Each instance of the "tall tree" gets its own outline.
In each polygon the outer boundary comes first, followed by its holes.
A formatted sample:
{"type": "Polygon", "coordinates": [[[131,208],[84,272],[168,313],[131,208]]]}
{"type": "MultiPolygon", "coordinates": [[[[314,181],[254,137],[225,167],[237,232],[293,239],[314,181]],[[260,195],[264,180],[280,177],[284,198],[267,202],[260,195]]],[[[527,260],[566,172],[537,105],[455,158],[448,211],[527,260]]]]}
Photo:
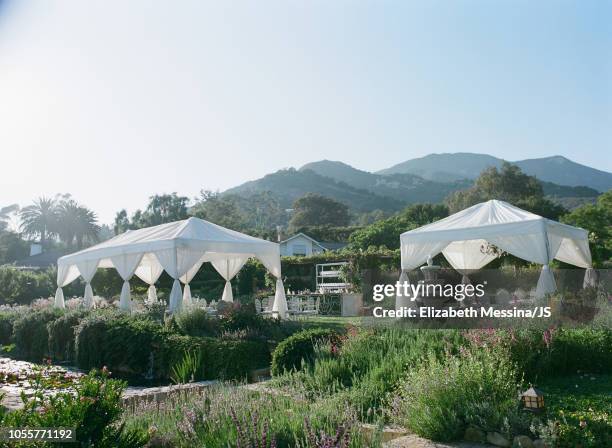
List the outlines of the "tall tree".
{"type": "Polygon", "coordinates": [[[221,226],[240,231],[245,231],[247,227],[247,220],[242,210],[237,201],[235,196],[231,195],[226,196],[222,195],[217,192],[202,190],[199,198],[194,206],[191,210],[192,215],[209,221],[221,226]]]}
{"type": "Polygon", "coordinates": [[[469,189],[455,192],[448,196],[445,201],[451,213],[455,213],[478,203],[493,199],[503,200],[524,209],[551,219],[557,219],[567,210],[545,198],[541,184],[534,176],[530,176],[522,172],[520,168],[505,161],[500,169],[493,167],[484,170],[476,180],[474,186],[469,189]]]}
{"type": "Polygon", "coordinates": [[[446,206],[442,204],[416,204],[407,208],[399,214],[386,219],[380,220],[370,225],[358,230],[351,234],[349,238],[350,246],[355,249],[366,250],[370,247],[384,247],[390,249],[395,249],[400,247],[400,234],[404,232],[426,224],[430,223],[448,216],[448,210],[446,206]]]}
{"type": "Polygon", "coordinates": [[[13,204],[8,206],[0,207],[0,231],[5,231],[8,226],[9,219],[11,214],[19,210],[19,206],[17,204],[13,204]]]}
{"type": "Polygon", "coordinates": [[[130,219],[125,209],[118,212],[115,217],[114,230],[115,234],[122,233],[129,229],[137,229],[185,219],[188,217],[188,206],[189,198],[182,196],[178,196],[176,192],[170,194],[156,195],[150,197],[146,209],[143,211],[139,209],[134,212],[130,219]]]}
{"type": "Polygon", "coordinates": [[[295,228],[307,226],[318,226],[322,225],[342,227],[348,225],[350,221],[349,206],[335,200],[318,194],[308,193],[295,201],[293,205],[294,211],[289,224],[291,228],[295,228]]]}
{"type": "Polygon", "coordinates": [[[48,238],[56,234],[58,223],[57,204],[55,199],[49,198],[43,196],[33,201],[33,204],[23,208],[19,214],[21,221],[21,231],[27,236],[39,237],[41,244],[45,244],[48,238]]]}
{"type": "Polygon", "coordinates": [[[599,263],[609,261],[612,257],[612,190],[609,191],[599,196],[596,204],[587,204],[574,210],[561,219],[565,223],[583,228],[589,231],[589,240],[594,263],[599,263]]]}
{"type": "Polygon", "coordinates": [[[58,233],[61,240],[69,247],[76,245],[76,249],[81,249],[85,243],[92,243],[98,241],[98,235],[100,230],[95,213],[71,199],[65,199],[60,202],[57,207],[58,223],[58,233]]]}
{"type": "Polygon", "coordinates": [[[151,226],[176,221],[185,219],[188,217],[187,210],[187,205],[189,201],[188,197],[178,196],[176,192],[170,194],[156,195],[152,196],[142,218],[146,226],[151,226]]]}

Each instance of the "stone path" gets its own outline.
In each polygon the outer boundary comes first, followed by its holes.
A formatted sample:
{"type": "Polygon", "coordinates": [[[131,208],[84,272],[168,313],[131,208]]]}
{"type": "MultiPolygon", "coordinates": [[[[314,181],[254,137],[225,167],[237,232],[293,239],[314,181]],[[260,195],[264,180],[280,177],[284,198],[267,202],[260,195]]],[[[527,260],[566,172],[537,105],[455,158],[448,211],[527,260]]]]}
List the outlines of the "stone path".
{"type": "Polygon", "coordinates": [[[383,448],[482,448],[491,447],[491,445],[485,445],[481,444],[464,442],[452,443],[447,443],[435,442],[413,435],[408,435],[390,441],[383,444],[383,448]]]}

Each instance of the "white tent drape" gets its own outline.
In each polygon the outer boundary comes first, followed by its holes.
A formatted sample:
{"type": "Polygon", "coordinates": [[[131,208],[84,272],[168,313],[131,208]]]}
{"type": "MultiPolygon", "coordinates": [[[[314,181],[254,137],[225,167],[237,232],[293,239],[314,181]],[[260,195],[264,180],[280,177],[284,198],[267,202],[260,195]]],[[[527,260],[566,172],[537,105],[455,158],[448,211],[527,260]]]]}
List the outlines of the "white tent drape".
{"type": "Polygon", "coordinates": [[[155,285],[163,271],[163,267],[155,255],[156,254],[148,253],[143,255],[140,265],[136,269],[134,274],[149,285],[147,293],[147,303],[152,304],[157,303],[158,301],[155,285]]]}
{"type": "MultiPolygon", "coordinates": [[[[542,297],[556,289],[554,278],[548,265],[554,259],[585,268],[591,267],[591,256],[588,243],[588,235],[585,230],[553,221],[515,207],[503,201],[492,200],[471,207],[428,225],[403,233],[400,238],[401,244],[401,261],[402,269],[411,270],[423,264],[429,256],[433,257],[441,252],[453,267],[465,276],[471,272],[481,268],[497,257],[496,255],[483,249],[483,245],[490,243],[508,253],[531,262],[537,263],[543,266],[536,290],[536,297],[542,297]]],[[[588,269],[585,276],[585,284],[590,276],[588,269]]],[[[466,277],[462,281],[470,281],[466,277]]]]}
{"type": "Polygon", "coordinates": [[[249,257],[244,257],[240,258],[236,258],[220,260],[216,260],[210,261],[215,269],[226,281],[221,301],[222,300],[228,302],[233,302],[233,295],[231,285],[231,280],[239,271],[247,261],[249,257]]]}
{"type": "MultiPolygon", "coordinates": [[[[197,218],[189,219],[142,229],[128,231],[104,242],[78,252],[62,257],[58,260],[58,269],[56,299],[56,306],[64,306],[63,292],[61,288],[77,278],[80,272],[77,266],[114,267],[124,280],[120,303],[121,308],[130,309],[130,295],[129,280],[134,274],[150,285],[149,290],[148,301],[156,300],[154,285],[164,269],[174,280],[170,296],[170,311],[180,311],[183,301],[189,302],[191,297],[189,284],[203,263],[210,262],[226,281],[226,293],[222,299],[231,301],[231,280],[250,257],[258,258],[277,279],[274,310],[277,316],[285,317],[287,308],[284,288],[281,277],[280,251],[278,244],[256,238],[230,230],[197,218]],[[185,283],[185,295],[182,294],[180,282],[185,283]]],[[[83,268],[85,280],[90,279],[96,269],[83,268]]]]}
{"type": "Polygon", "coordinates": [[[125,254],[111,257],[111,262],[121,277],[124,281],[121,292],[119,306],[121,310],[131,311],[131,297],[129,280],[131,279],[142,258],[143,254],[138,253],[134,254],[125,254]]]}
{"type": "Polygon", "coordinates": [[[64,266],[58,265],[57,279],[57,283],[58,287],[55,295],[54,306],[58,308],[65,308],[65,302],[62,287],[77,279],[80,274],[78,269],[76,265],[64,266]]]}
{"type": "Polygon", "coordinates": [[[89,309],[93,307],[93,291],[90,283],[94,276],[96,272],[99,262],[99,260],[92,260],[90,261],[84,261],[77,263],[77,268],[81,275],[84,279],[86,283],[84,294],[84,306],[89,309]]]}

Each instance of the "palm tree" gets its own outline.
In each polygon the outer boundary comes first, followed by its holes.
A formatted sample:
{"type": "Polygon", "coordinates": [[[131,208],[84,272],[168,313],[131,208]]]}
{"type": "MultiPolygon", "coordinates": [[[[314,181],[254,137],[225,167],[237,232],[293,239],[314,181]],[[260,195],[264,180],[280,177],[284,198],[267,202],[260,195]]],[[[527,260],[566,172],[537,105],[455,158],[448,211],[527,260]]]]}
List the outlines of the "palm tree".
{"type": "Polygon", "coordinates": [[[76,243],[76,248],[81,249],[85,242],[94,242],[98,241],[98,234],[101,228],[97,223],[97,218],[94,212],[85,207],[80,205],[75,201],[71,199],[67,199],[60,202],[58,206],[58,233],[61,240],[69,247],[76,243]]]}
{"type": "Polygon", "coordinates": [[[13,204],[8,206],[2,207],[0,207],[0,231],[3,231],[8,227],[9,215],[19,209],[19,207],[17,204],[13,204]]]}
{"type": "Polygon", "coordinates": [[[56,234],[58,220],[57,205],[55,200],[44,196],[34,200],[34,204],[23,208],[20,212],[21,224],[20,228],[25,235],[32,236],[39,236],[43,246],[47,239],[56,234]]]}

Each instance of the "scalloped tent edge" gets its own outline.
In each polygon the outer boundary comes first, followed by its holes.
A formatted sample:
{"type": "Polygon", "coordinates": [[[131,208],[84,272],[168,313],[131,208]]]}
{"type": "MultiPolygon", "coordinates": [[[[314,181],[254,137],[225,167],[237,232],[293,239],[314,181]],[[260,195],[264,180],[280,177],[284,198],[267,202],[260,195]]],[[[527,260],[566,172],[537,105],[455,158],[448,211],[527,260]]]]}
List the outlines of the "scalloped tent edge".
{"type": "Polygon", "coordinates": [[[275,316],[285,318],[287,314],[287,303],[281,275],[280,248],[278,244],[234,231],[195,217],[188,219],[125,232],[101,243],[58,259],[57,287],[54,305],[61,308],[65,307],[62,287],[70,283],[80,276],[86,281],[84,299],[85,305],[90,308],[93,304],[93,293],[90,283],[98,268],[115,268],[124,281],[120,298],[120,309],[131,310],[131,304],[129,280],[134,274],[149,285],[148,301],[156,300],[155,283],[164,270],[174,279],[170,296],[169,307],[171,312],[176,312],[191,301],[189,284],[204,262],[209,262],[226,281],[222,301],[233,302],[231,281],[249,258],[257,258],[277,280],[274,304],[272,310],[275,316]],[[182,282],[186,287],[181,291],[182,282]]]}
{"type": "Polygon", "coordinates": [[[484,253],[481,249],[483,244],[490,243],[519,258],[543,265],[536,289],[536,298],[541,298],[557,289],[554,277],[548,265],[554,259],[586,269],[583,286],[595,286],[596,282],[586,230],[557,222],[526,211],[500,200],[490,200],[475,205],[438,221],[401,234],[400,238],[402,275],[399,282],[407,280],[406,271],[413,270],[441,252],[454,269],[466,276],[471,272],[478,270],[496,258],[496,254],[484,253]]]}

